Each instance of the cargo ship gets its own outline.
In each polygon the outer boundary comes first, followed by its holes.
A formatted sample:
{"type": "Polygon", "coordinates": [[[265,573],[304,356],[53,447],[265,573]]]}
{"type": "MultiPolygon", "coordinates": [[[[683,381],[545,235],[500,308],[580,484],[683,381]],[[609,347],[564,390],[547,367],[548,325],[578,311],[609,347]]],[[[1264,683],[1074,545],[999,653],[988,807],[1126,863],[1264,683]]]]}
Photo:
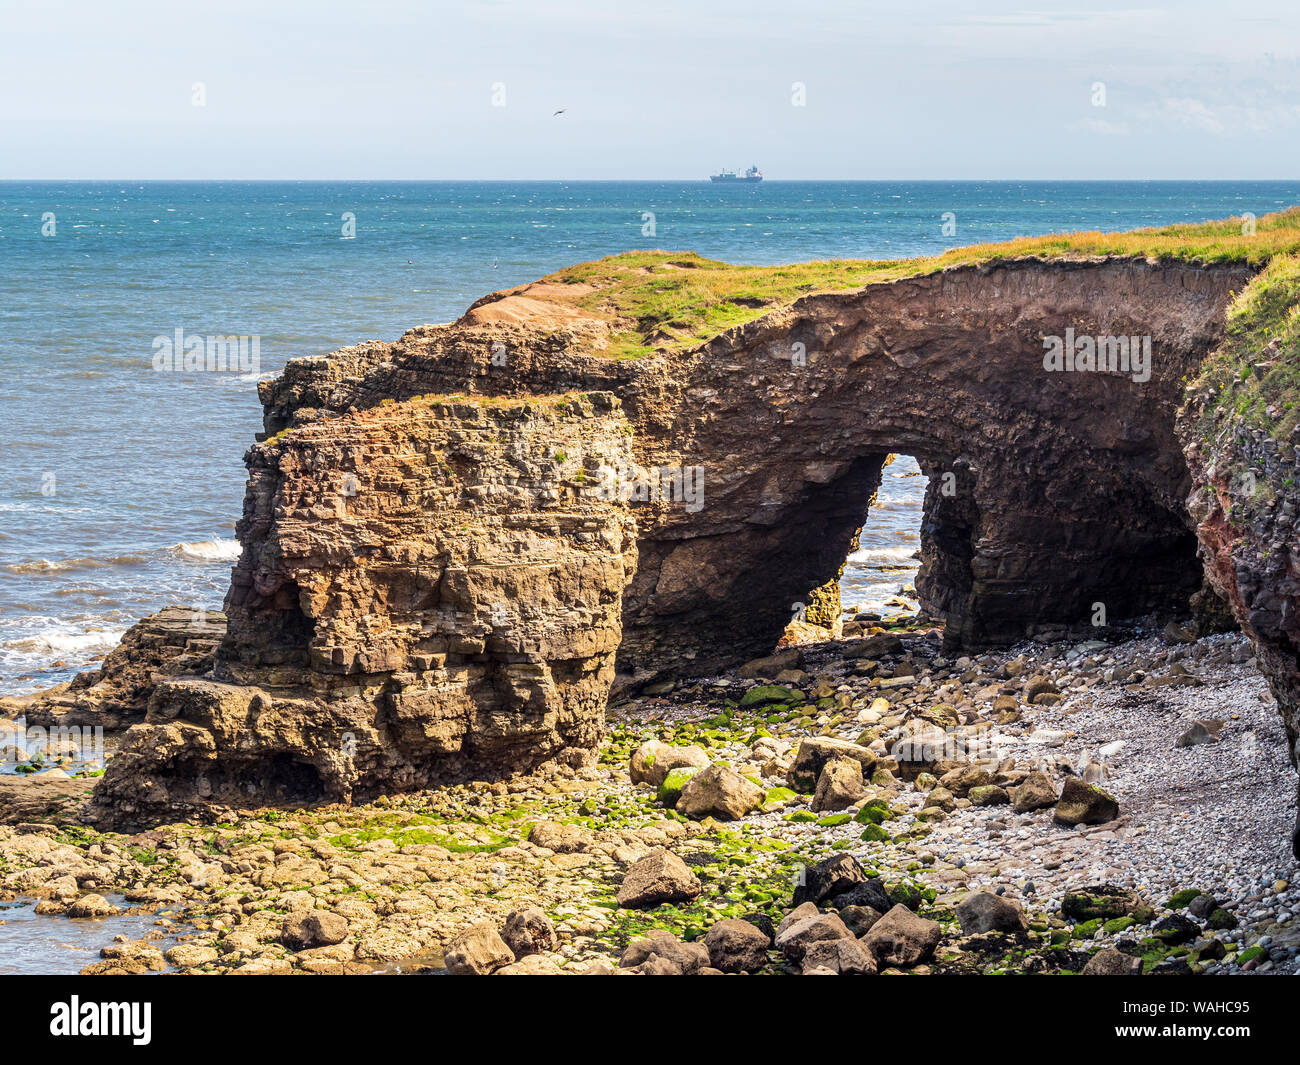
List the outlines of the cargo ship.
{"type": "Polygon", "coordinates": [[[756,183],[764,180],[761,172],[755,165],[742,173],[726,170],[710,176],[710,181],[716,183],[756,183]]]}

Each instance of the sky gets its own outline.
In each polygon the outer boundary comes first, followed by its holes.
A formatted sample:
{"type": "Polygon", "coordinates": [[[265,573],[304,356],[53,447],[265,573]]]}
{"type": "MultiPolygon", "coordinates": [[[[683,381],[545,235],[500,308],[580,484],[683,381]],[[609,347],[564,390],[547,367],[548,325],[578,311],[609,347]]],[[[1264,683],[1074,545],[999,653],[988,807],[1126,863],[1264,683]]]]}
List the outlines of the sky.
{"type": "Polygon", "coordinates": [[[200,5],[177,0],[0,0],[0,179],[699,179],[722,167],[761,166],[768,179],[1282,179],[1300,174],[1300,5],[1294,0],[1195,0],[1155,7],[1083,2],[1025,7],[988,0],[653,0],[461,0],[451,3],[404,0],[228,0],[200,5]]]}

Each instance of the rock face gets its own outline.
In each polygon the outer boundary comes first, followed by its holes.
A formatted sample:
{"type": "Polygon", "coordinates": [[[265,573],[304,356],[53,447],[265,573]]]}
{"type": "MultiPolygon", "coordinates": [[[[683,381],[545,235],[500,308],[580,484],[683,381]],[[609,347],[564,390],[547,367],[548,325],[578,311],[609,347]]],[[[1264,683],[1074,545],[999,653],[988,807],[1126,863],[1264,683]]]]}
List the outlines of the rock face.
{"type": "MultiPolygon", "coordinates": [[[[1229,344],[1218,367],[1192,391],[1179,419],[1194,484],[1186,505],[1195,524],[1208,583],[1217,592],[1254,645],[1259,668],[1268,680],[1285,725],[1290,761],[1300,768],[1300,455],[1296,431],[1287,424],[1294,402],[1278,400],[1265,408],[1261,425],[1236,414],[1243,402],[1252,400],[1250,378],[1294,371],[1297,339],[1290,335],[1284,347],[1269,327],[1262,333],[1267,345],[1258,356],[1238,339],[1239,351],[1229,344]]],[[[1300,813],[1291,839],[1294,853],[1300,859],[1300,813]]],[[[1294,312],[1300,294],[1294,293],[1280,305],[1294,312]]]]}
{"type": "Polygon", "coordinates": [[[346,802],[460,779],[504,777],[554,760],[582,764],[597,744],[619,639],[621,594],[635,565],[635,529],[623,500],[601,498],[593,487],[597,467],[628,462],[628,437],[616,398],[597,394],[519,403],[445,403],[414,400],[310,423],[249,451],[250,482],[239,534],[245,546],[227,598],[229,628],[209,678],[164,680],[152,696],[146,721],[131,730],[95,794],[95,816],[120,828],[209,814],[217,808],[269,803],[346,802]]]}
{"type": "Polygon", "coordinates": [[[30,725],[100,726],[114,730],[143,720],[149,700],[161,678],[200,675],[213,669],[215,652],[226,632],[227,618],[221,612],[170,606],[142,620],[126,631],[117,648],[107,655],[98,669],[78,674],[71,682],[36,696],[29,705],[20,708],[30,725]]]}
{"type": "Polygon", "coordinates": [[[889,453],[914,454],[929,478],[918,589],[928,610],[946,616],[948,639],[964,647],[1008,643],[1055,625],[1087,625],[1100,601],[1111,619],[1165,609],[1180,611],[1202,582],[1183,505],[1190,483],[1173,421],[1184,381],[1222,335],[1224,307],[1252,274],[1251,267],[1116,259],[1083,261],[1023,259],[957,268],[844,293],[809,295],[684,353],[611,360],[608,325],[552,292],[519,291],[488,296],[456,324],[415,329],[393,344],[368,344],[323,358],[297,360],[263,390],[268,433],[339,411],[425,394],[548,395],[576,388],[610,391],[623,400],[641,490],[632,489],[638,520],[638,567],[624,598],[619,670],[625,685],[688,671],[706,673],[770,654],[787,623],[837,574],[865,517],[889,453]],[[1153,354],[1149,381],[1118,373],[1045,372],[1043,338],[1072,335],[1149,335],[1153,354]],[[528,319],[544,297],[545,317],[528,319]],[[792,344],[807,358],[791,360],[792,344]]]}

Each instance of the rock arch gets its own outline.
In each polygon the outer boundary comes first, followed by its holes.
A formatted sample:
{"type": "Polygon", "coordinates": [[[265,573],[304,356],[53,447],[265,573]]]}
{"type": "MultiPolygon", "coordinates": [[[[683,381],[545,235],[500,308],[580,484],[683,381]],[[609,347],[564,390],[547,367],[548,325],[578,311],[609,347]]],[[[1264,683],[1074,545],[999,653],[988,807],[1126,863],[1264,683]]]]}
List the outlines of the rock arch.
{"type": "Polygon", "coordinates": [[[915,455],[929,476],[919,590],[956,647],[1002,645],[1055,626],[1085,623],[1099,601],[1112,617],[1183,608],[1203,579],[1184,502],[1191,486],[1174,423],[1185,381],[1222,335],[1225,304],[1253,273],[1245,266],[1102,257],[1094,260],[997,260],[839,293],[806,296],[690,350],[626,361],[606,356],[611,327],[542,283],[484,298],[458,322],[295,362],[262,389],[266,436],[248,455],[251,477],[240,534],[245,546],[226,604],[231,623],[212,680],[167,682],[96,792],[104,816],[125,825],[239,801],[220,787],[234,761],[253,766],[288,754],[335,801],[456,778],[507,774],[552,759],[578,759],[595,744],[609,686],[719,670],[771,650],[797,603],[838,573],[891,451],[915,455]],[[1151,337],[1151,374],[1045,372],[1043,337],[1074,335],[1151,337]],[[685,500],[672,480],[667,496],[638,503],[601,489],[607,472],[677,471],[700,468],[704,500],[685,500]]]}

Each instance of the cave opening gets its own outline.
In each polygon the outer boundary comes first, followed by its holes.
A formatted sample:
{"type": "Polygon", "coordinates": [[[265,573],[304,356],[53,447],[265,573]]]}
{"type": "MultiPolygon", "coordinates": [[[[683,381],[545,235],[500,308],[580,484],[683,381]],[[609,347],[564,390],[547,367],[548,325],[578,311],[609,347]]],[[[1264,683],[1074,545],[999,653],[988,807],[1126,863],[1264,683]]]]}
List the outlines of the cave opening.
{"type": "Polygon", "coordinates": [[[880,485],[870,502],[868,511],[839,577],[839,590],[844,622],[874,622],[888,617],[915,616],[921,608],[916,583],[922,560],[922,529],[928,478],[914,456],[895,454],[889,456],[882,468],[880,485]]]}

